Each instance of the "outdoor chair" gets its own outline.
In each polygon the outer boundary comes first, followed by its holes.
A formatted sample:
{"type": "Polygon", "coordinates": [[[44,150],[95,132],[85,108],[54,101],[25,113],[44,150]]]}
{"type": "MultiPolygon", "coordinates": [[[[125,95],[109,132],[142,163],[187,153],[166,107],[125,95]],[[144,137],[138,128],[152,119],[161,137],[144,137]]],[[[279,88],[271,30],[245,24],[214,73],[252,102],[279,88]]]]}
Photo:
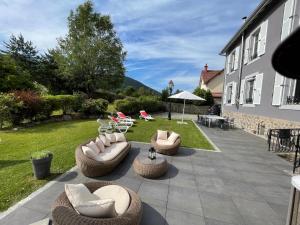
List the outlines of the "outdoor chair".
{"type": "Polygon", "coordinates": [[[230,118],[232,119],[229,119],[228,123],[229,121],[229,127],[232,129],[236,128],[235,127],[234,122],[234,118],[230,118]]]}
{"type": "MultiPolygon", "coordinates": [[[[52,216],[54,225],[139,225],[142,217],[142,205],[140,197],[133,191],[131,189],[124,187],[128,191],[130,198],[130,203],[125,213],[119,216],[114,217],[110,218],[99,218],[89,217],[78,214],[72,206],[65,192],[61,193],[55,201],[52,207],[52,216]]],[[[84,184],[92,193],[98,189],[105,186],[110,185],[116,185],[116,183],[108,181],[99,181],[95,182],[90,182],[84,184]]]]}
{"type": "Polygon", "coordinates": [[[112,122],[113,123],[120,126],[129,126],[129,127],[133,126],[133,122],[122,120],[119,119],[113,116],[108,116],[108,117],[112,122]]]}
{"type": "Polygon", "coordinates": [[[230,123],[228,118],[223,119],[225,120],[219,120],[219,127],[224,130],[227,129],[231,128],[230,127],[230,123]]]}
{"type": "Polygon", "coordinates": [[[113,129],[113,126],[109,123],[107,123],[100,119],[97,119],[97,121],[100,125],[98,129],[99,134],[106,133],[112,133],[113,129]]]}
{"type": "MultiPolygon", "coordinates": [[[[151,141],[151,145],[156,151],[157,152],[161,154],[168,155],[176,155],[178,151],[181,144],[181,137],[179,136],[174,143],[175,144],[169,145],[161,145],[157,143],[157,133],[156,133],[152,136],[151,141]]],[[[169,137],[170,136],[172,132],[168,131],[168,133],[167,137],[169,137]]]]}
{"type": "Polygon", "coordinates": [[[154,118],[144,110],[142,110],[141,109],[139,118],[141,119],[145,119],[145,121],[154,120],[154,118]]]}
{"type": "Polygon", "coordinates": [[[122,121],[133,122],[133,123],[137,120],[130,118],[132,117],[127,116],[123,113],[121,112],[117,112],[118,118],[118,119],[122,121]]]}

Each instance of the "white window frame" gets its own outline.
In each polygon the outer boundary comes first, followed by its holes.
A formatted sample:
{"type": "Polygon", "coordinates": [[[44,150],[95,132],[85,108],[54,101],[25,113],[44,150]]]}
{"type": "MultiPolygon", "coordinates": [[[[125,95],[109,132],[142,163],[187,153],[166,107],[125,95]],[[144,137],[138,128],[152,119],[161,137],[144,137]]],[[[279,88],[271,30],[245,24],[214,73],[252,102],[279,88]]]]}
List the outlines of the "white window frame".
{"type": "Polygon", "coordinates": [[[249,52],[248,56],[249,58],[249,62],[251,62],[258,58],[259,58],[259,37],[261,30],[261,26],[259,27],[253,31],[250,37],[249,48],[249,52]],[[255,39],[256,45],[256,55],[254,58],[254,45],[255,47],[254,42],[254,37],[256,37],[256,41],[255,39]]]}
{"type": "Polygon", "coordinates": [[[232,103],[233,89],[233,82],[229,82],[227,85],[226,92],[226,100],[225,105],[232,105],[231,101],[232,103]],[[231,88],[231,92],[229,96],[228,93],[229,88],[231,88]],[[231,96],[230,97],[230,99],[227,97],[231,96]],[[230,102],[228,101],[230,100],[230,102]]]}
{"type": "MultiPolygon", "coordinates": [[[[259,73],[257,73],[249,75],[244,78],[244,88],[243,86],[244,90],[243,96],[244,100],[243,98],[243,104],[244,102],[243,106],[248,107],[246,106],[251,107],[255,106],[254,102],[253,104],[254,100],[254,91],[255,91],[253,88],[252,98],[252,103],[246,103],[246,98],[247,98],[246,96],[248,95],[246,87],[247,87],[247,82],[251,80],[254,80],[254,84],[252,85],[256,85],[255,84],[256,75],[259,73]]],[[[256,87],[252,87],[254,88],[256,87]]]]}
{"type": "Polygon", "coordinates": [[[289,96],[293,96],[295,95],[296,87],[296,82],[300,82],[300,79],[296,80],[297,79],[284,78],[282,94],[281,102],[279,106],[280,109],[289,109],[300,110],[300,104],[287,104],[287,97],[289,96]]]}

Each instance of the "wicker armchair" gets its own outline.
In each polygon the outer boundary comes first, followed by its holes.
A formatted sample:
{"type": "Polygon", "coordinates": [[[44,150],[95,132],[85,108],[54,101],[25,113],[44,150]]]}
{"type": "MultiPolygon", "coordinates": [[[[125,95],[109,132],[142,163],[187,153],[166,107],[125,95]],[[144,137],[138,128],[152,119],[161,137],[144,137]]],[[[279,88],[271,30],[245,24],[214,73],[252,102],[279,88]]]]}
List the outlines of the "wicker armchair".
{"type": "MultiPolygon", "coordinates": [[[[152,136],[151,141],[151,145],[156,151],[157,152],[166,155],[173,155],[177,154],[179,148],[181,143],[181,137],[178,137],[176,141],[175,141],[173,145],[167,145],[169,146],[163,145],[161,145],[157,144],[156,139],[157,141],[157,133],[156,133],[152,136]]],[[[168,131],[168,137],[170,136],[171,132],[168,131]]]]}
{"type": "Polygon", "coordinates": [[[125,148],[118,156],[111,160],[107,161],[97,161],[90,158],[83,154],[82,149],[81,147],[86,144],[90,142],[90,141],[86,142],[86,143],[79,145],[76,149],[75,153],[76,163],[78,167],[85,176],[90,177],[96,177],[105,175],[111,172],[125,157],[128,153],[131,148],[131,144],[129,142],[125,148]]]}
{"type": "MultiPolygon", "coordinates": [[[[131,201],[129,206],[127,210],[123,215],[112,218],[96,218],[84,216],[77,213],[72,206],[67,197],[65,192],[59,195],[52,206],[52,210],[53,224],[56,225],[136,225],[140,224],[141,219],[142,215],[142,204],[139,196],[133,191],[127,188],[126,189],[130,196],[131,201]]],[[[101,181],[97,182],[84,183],[90,191],[93,192],[99,188],[107,185],[116,184],[108,181],[101,181]]]]}

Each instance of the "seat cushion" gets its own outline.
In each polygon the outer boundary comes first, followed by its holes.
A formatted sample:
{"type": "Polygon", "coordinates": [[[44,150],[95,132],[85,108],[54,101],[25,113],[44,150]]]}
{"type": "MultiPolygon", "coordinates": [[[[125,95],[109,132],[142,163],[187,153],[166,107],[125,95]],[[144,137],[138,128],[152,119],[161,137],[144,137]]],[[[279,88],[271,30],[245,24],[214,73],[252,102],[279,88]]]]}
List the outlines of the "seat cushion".
{"type": "Polygon", "coordinates": [[[123,215],[121,214],[125,213],[129,206],[130,202],[130,197],[128,191],[124,188],[118,185],[107,185],[96,190],[93,194],[100,198],[101,199],[113,199],[115,202],[115,209],[118,215],[123,215]]]}
{"type": "Polygon", "coordinates": [[[174,132],[172,132],[170,136],[169,136],[167,140],[171,142],[170,143],[174,144],[177,139],[180,135],[174,132]]]}
{"type": "Polygon", "coordinates": [[[111,218],[117,216],[117,214],[115,210],[115,201],[112,199],[98,199],[100,200],[96,200],[84,202],[76,206],[76,210],[79,214],[90,217],[101,218],[111,218]]]}
{"type": "Polygon", "coordinates": [[[96,154],[94,150],[86,146],[82,146],[81,149],[82,147],[83,154],[87,156],[88,158],[95,159],[97,158],[98,154],[96,154]]]}
{"type": "Polygon", "coordinates": [[[170,141],[168,140],[161,140],[159,139],[155,142],[159,145],[164,146],[170,146],[174,144],[170,141]]]}
{"type": "Polygon", "coordinates": [[[122,133],[114,133],[114,134],[116,138],[116,142],[126,142],[126,138],[124,134],[122,133]]]}
{"type": "Polygon", "coordinates": [[[167,131],[157,130],[157,140],[167,140],[168,137],[166,136],[168,135],[167,131]]]}
{"type": "Polygon", "coordinates": [[[104,152],[97,155],[96,160],[99,161],[108,161],[114,159],[116,157],[127,147],[128,143],[126,142],[118,142],[113,144],[109,147],[106,148],[104,152]]]}
{"type": "Polygon", "coordinates": [[[79,204],[89,201],[99,200],[99,197],[98,197],[90,192],[88,188],[83,184],[65,184],[65,192],[70,202],[75,209],[79,204]]]}

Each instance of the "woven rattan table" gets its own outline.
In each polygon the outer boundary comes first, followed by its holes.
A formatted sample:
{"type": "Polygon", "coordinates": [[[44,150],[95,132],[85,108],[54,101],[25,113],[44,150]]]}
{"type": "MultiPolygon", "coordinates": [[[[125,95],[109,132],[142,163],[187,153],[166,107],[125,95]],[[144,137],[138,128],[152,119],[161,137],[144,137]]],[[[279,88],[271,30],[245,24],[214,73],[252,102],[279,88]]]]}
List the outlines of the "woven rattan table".
{"type": "Polygon", "coordinates": [[[149,159],[147,155],[141,154],[135,158],[135,159],[133,163],[133,167],[136,173],[144,177],[149,178],[156,178],[161,176],[167,172],[168,166],[167,160],[162,156],[157,154],[156,157],[157,158],[153,160],[149,159]]]}

